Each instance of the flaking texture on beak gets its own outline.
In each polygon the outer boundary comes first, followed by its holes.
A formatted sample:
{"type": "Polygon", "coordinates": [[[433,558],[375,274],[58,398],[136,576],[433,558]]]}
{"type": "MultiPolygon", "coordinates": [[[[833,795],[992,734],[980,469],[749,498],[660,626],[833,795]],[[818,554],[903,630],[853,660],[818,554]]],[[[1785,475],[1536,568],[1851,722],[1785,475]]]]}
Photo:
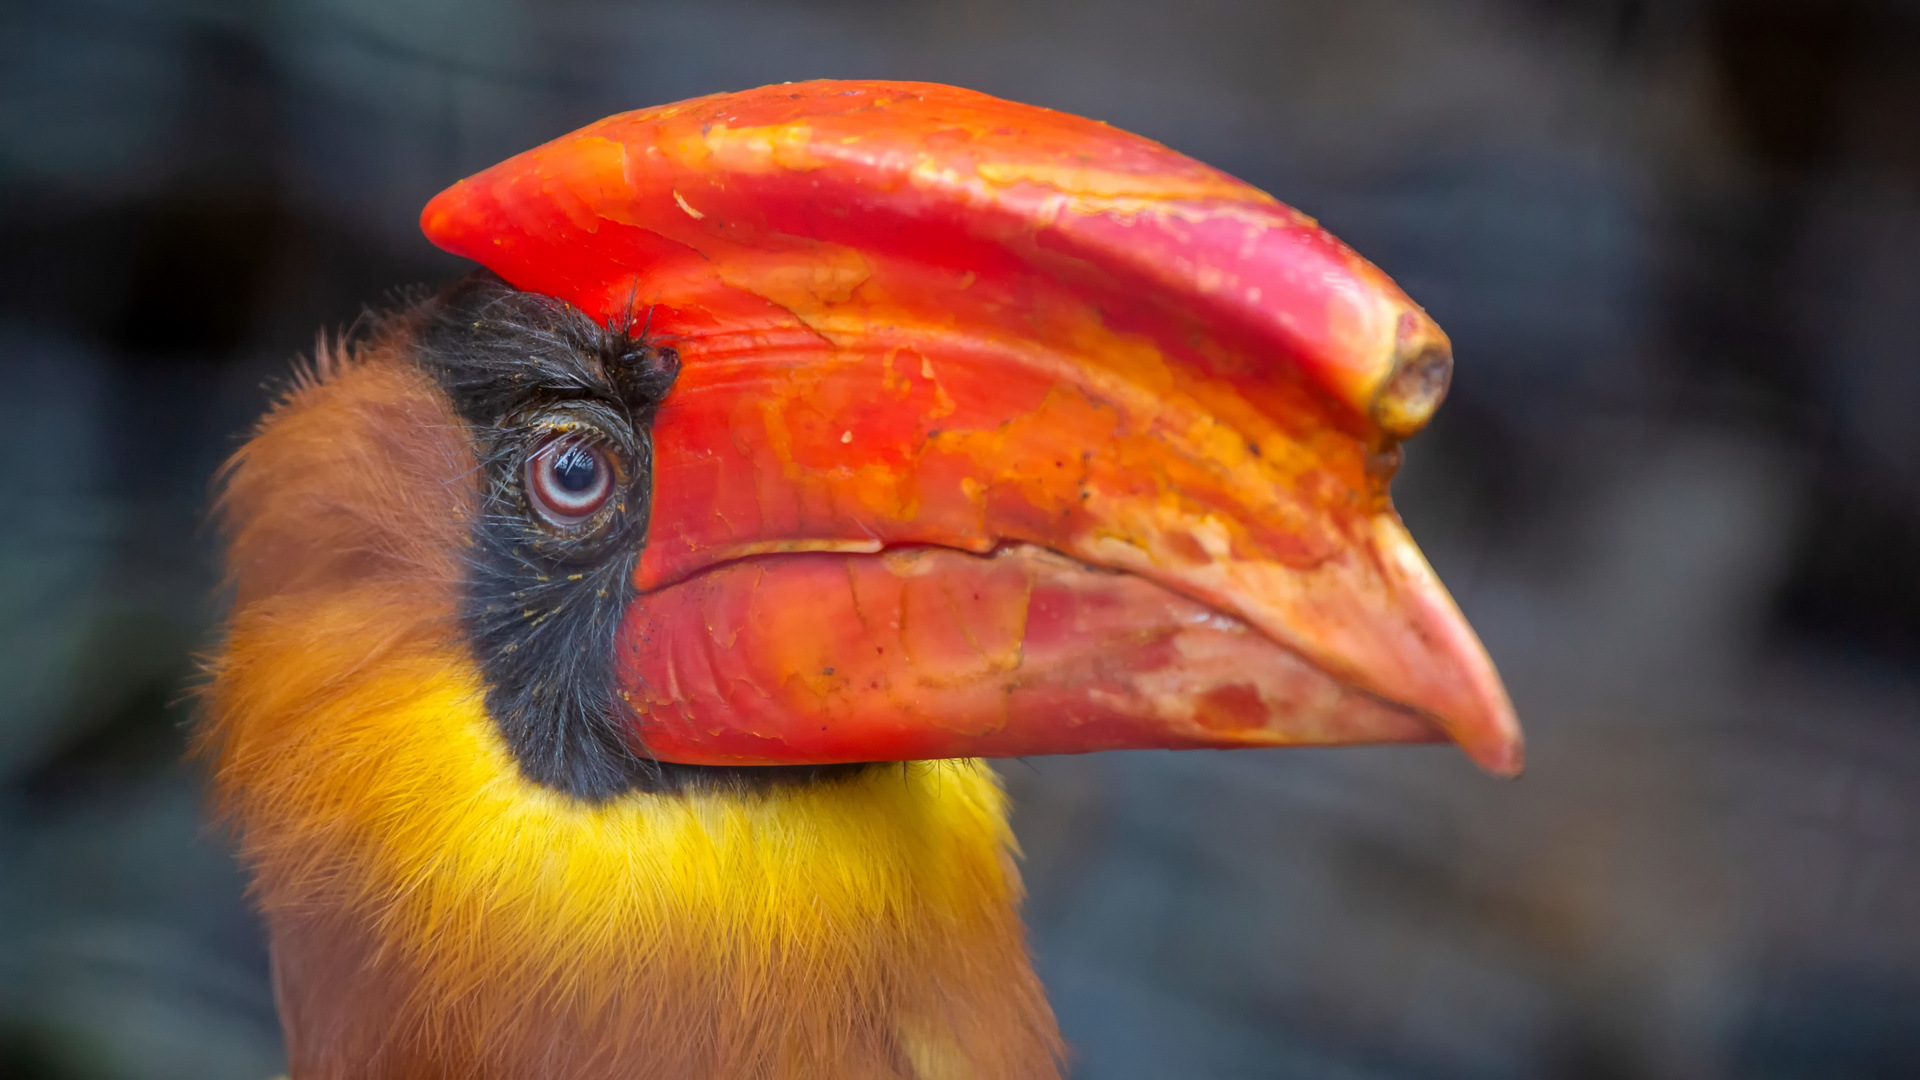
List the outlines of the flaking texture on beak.
{"type": "MultiPolygon", "coordinates": [[[[639,661],[628,666],[646,750],[673,761],[856,760],[900,755],[1059,752],[1115,745],[1238,745],[1424,737],[1439,729],[1489,769],[1510,774],[1521,764],[1519,725],[1490,660],[1393,512],[1387,489],[1397,442],[1426,424],[1452,377],[1446,335],[1379,270],[1272,196],[1152,142],[1093,121],[932,84],[822,81],[761,88],[611,117],[458,183],[427,206],[422,225],[437,244],[480,261],[518,287],[559,297],[604,320],[638,320],[680,355],[680,379],[655,419],[651,530],[633,579],[640,592],[623,639],[641,652],[674,633],[705,637],[736,597],[714,585],[771,589],[769,574],[802,574],[802,553],[838,553],[851,569],[889,549],[928,544],[982,561],[942,563],[958,582],[1007,545],[1060,552],[1086,568],[1124,571],[1165,594],[1160,616],[1190,602],[1250,629],[1345,689],[1414,717],[1412,724],[1355,723],[1349,739],[1320,739],[1281,720],[1288,694],[1254,689],[1263,737],[1197,740],[1164,716],[1121,741],[1091,737],[1086,723],[990,741],[840,740],[831,751],[799,735],[766,743],[768,717],[749,733],[737,704],[696,715],[639,661]]],[[[830,648],[847,656],[886,647],[874,620],[824,620],[830,648]]],[[[926,672],[884,722],[904,731],[940,710],[926,672]]],[[[814,677],[782,661],[754,676],[764,695],[814,677]]],[[[1008,693],[1043,680],[1024,645],[1008,693]]],[[[1211,716],[1246,698],[1210,685],[1211,716]]]]}

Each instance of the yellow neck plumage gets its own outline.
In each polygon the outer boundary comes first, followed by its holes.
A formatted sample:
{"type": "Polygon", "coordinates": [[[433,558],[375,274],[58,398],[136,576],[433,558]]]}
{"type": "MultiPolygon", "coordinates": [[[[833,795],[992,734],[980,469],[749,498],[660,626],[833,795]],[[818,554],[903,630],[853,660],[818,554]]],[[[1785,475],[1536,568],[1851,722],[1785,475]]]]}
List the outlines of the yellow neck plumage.
{"type": "Polygon", "coordinates": [[[238,830],[272,937],[276,984],[295,1080],[871,1077],[1055,1077],[1059,1036],[1027,957],[1016,908],[1021,891],[999,786],[979,762],[916,763],[755,791],[717,789],[585,803],[524,780],[491,717],[454,613],[472,499],[473,455],[446,404],[414,367],[375,346],[349,362],[326,352],[227,469],[222,507],[236,597],[228,638],[213,665],[199,747],[213,767],[215,795],[238,830]]]}
{"type": "Polygon", "coordinates": [[[245,687],[250,668],[225,669],[229,724],[220,753],[221,786],[238,814],[271,928],[296,1075],[970,1076],[1050,1075],[1051,1022],[1025,959],[1002,795],[991,773],[977,762],[917,763],[762,791],[629,796],[592,806],[525,782],[484,711],[478,682],[460,658],[430,654],[389,656],[369,676],[337,687],[284,685],[299,656],[248,660],[283,674],[277,686],[245,687]]]}

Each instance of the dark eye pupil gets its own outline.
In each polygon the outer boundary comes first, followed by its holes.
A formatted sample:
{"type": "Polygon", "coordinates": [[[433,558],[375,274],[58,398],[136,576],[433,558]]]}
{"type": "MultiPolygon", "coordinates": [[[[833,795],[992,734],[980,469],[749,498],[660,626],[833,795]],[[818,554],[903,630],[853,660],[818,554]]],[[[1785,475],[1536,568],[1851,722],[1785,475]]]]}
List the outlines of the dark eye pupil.
{"type": "Polygon", "coordinates": [[[597,463],[593,455],[579,447],[569,447],[555,458],[551,467],[554,478],[561,488],[569,492],[577,493],[585,491],[592,487],[596,479],[597,463]]]}

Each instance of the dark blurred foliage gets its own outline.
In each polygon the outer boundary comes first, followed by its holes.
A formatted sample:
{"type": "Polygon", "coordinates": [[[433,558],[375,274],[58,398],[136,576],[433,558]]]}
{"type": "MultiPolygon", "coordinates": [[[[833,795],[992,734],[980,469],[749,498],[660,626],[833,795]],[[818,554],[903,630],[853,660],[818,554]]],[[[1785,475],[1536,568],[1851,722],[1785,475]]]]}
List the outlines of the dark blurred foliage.
{"type": "Polygon", "coordinates": [[[1501,784],[1441,750],[1106,755],[1008,765],[1028,861],[1034,941],[1083,1076],[1836,1080],[1920,1077],[1920,6],[1909,0],[943,0],[662,0],[14,0],[0,8],[0,435],[11,499],[0,540],[0,1076],[259,1079],[280,1067],[264,950],[222,837],[203,826],[196,776],[180,763],[194,662],[219,618],[207,482],[298,353],[395,287],[458,272],[415,233],[417,207],[455,178],[611,111],[797,77],[878,76],[941,80],[1108,119],[1235,172],[1314,214],[1401,280],[1453,334],[1461,361],[1454,395],[1396,488],[1406,516],[1507,673],[1532,738],[1529,776],[1501,784]]]}

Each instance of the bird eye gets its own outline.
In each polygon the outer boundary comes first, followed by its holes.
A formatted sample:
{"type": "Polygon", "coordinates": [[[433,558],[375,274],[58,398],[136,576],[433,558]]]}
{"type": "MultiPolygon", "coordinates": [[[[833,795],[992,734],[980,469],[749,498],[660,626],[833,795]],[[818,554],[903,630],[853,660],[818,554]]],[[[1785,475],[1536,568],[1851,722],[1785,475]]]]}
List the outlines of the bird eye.
{"type": "Polygon", "coordinates": [[[529,457],[526,464],[525,489],[532,507],[547,523],[560,528],[573,528],[591,519],[609,503],[615,489],[615,469],[607,449],[575,435],[559,435],[550,439],[529,457]]]}

